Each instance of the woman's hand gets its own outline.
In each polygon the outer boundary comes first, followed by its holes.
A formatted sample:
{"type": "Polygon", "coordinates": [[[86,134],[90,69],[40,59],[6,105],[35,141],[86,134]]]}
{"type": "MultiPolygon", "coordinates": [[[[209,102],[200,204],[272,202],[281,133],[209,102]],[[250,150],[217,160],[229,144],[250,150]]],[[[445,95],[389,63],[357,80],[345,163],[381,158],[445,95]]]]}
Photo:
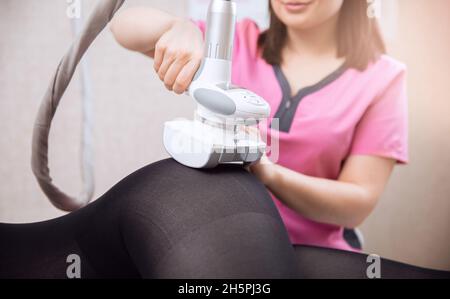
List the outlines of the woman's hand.
{"type": "Polygon", "coordinates": [[[187,90],[194,76],[200,65],[203,54],[203,39],[201,31],[191,21],[185,20],[177,20],[171,27],[171,28],[162,35],[156,44],[154,52],[154,68],[160,78],[168,90],[173,91],[178,94],[181,94],[187,90]]]}
{"type": "MultiPolygon", "coordinates": [[[[265,153],[264,153],[260,159],[246,167],[246,170],[255,175],[261,182],[267,186],[273,178],[274,174],[274,168],[275,164],[269,159],[265,153]]],[[[261,139],[259,129],[256,127],[252,127],[248,126],[250,127],[245,127],[245,132],[251,136],[248,137],[252,140],[257,140],[261,139]]]]}
{"type": "Polygon", "coordinates": [[[154,59],[154,68],[165,85],[170,90],[180,94],[186,91],[199,67],[203,54],[203,38],[202,33],[198,27],[192,22],[166,13],[160,10],[149,7],[133,7],[125,10],[114,17],[110,27],[115,39],[125,48],[142,53],[154,59]]]}
{"type": "Polygon", "coordinates": [[[275,173],[274,169],[275,165],[266,155],[267,154],[263,154],[260,160],[252,164],[246,168],[249,172],[255,175],[264,185],[268,186],[273,179],[275,173]]]}

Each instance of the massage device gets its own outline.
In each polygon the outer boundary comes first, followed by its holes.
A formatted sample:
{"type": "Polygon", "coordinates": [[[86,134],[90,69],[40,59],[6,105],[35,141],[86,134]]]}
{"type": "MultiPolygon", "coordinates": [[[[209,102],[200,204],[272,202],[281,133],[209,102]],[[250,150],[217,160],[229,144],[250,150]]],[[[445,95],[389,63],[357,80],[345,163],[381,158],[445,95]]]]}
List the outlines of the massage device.
{"type": "Polygon", "coordinates": [[[262,120],[269,116],[270,108],[266,101],[251,91],[231,85],[232,56],[236,21],[236,2],[228,0],[214,0],[210,3],[208,13],[204,56],[201,66],[187,92],[195,101],[197,105],[194,120],[177,120],[166,122],[164,128],[164,145],[167,151],[176,161],[187,166],[197,168],[211,168],[224,163],[235,163],[239,162],[250,163],[257,161],[265,151],[266,145],[254,129],[249,131],[248,127],[255,126],[262,120]]]}
{"type": "MultiPolygon", "coordinates": [[[[221,163],[244,162],[250,163],[259,159],[265,149],[265,145],[260,139],[259,134],[251,134],[248,128],[255,125],[269,115],[269,106],[264,100],[252,92],[231,85],[231,62],[236,16],[236,5],[233,1],[221,0],[212,0],[208,14],[205,55],[200,68],[187,92],[198,103],[194,120],[176,120],[165,123],[164,134],[164,145],[171,156],[179,162],[190,167],[201,168],[213,167],[221,163]]],[[[83,134],[83,157],[82,161],[83,177],[83,190],[79,197],[72,197],[63,192],[53,183],[48,165],[48,141],[52,121],[64,92],[69,84],[81,59],[89,47],[110,21],[123,4],[125,0],[99,0],[93,12],[86,21],[85,26],[76,38],[66,55],[62,58],[43,98],[35,122],[33,131],[31,164],[33,172],[41,188],[54,206],[65,211],[73,211],[86,205],[92,199],[94,187],[93,176],[91,172],[93,161],[84,149],[89,141],[84,138],[90,134],[83,134]]]]}

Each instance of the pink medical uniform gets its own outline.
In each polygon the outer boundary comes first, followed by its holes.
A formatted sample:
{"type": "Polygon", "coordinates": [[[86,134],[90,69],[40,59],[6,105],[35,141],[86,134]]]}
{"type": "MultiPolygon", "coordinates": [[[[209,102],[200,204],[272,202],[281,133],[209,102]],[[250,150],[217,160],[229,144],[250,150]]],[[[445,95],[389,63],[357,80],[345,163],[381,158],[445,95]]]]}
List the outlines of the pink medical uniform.
{"type": "MultiPolygon", "coordinates": [[[[408,115],[404,65],[385,55],[381,57],[362,72],[355,69],[341,67],[318,83],[301,89],[297,95],[292,96],[289,85],[280,68],[266,63],[257,47],[257,41],[261,31],[253,20],[246,19],[237,23],[235,42],[233,53],[233,69],[232,78],[233,84],[249,89],[262,97],[270,104],[271,114],[267,125],[260,125],[261,134],[267,134],[271,152],[269,156],[272,160],[277,156],[277,164],[308,176],[337,180],[345,161],[350,155],[367,155],[391,158],[400,163],[408,163],[408,115]],[[279,126],[276,128],[273,118],[279,118],[279,126]],[[278,144],[278,155],[276,153],[274,144],[278,144]]],[[[273,195],[272,196],[287,229],[291,244],[302,244],[348,250],[353,250],[343,238],[343,227],[310,220],[285,205],[273,195]]],[[[195,22],[201,30],[205,33],[205,22],[195,22]]]]}

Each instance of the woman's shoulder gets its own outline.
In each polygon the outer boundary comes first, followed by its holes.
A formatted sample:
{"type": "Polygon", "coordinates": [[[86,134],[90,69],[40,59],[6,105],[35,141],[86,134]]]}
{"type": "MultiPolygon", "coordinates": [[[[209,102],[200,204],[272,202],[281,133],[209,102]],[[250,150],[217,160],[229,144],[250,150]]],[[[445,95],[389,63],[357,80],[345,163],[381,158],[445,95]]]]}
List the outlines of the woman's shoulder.
{"type": "Polygon", "coordinates": [[[257,22],[250,18],[246,18],[237,22],[236,27],[236,46],[242,48],[252,53],[256,53],[258,45],[258,41],[261,31],[261,30],[257,22]]]}
{"type": "Polygon", "coordinates": [[[406,71],[407,69],[405,64],[388,55],[385,54],[378,57],[375,61],[371,62],[365,70],[359,71],[353,68],[350,72],[352,75],[352,80],[360,80],[364,86],[368,87],[367,82],[370,82],[370,86],[374,91],[377,90],[377,93],[386,89],[393,85],[403,84],[405,80],[406,76],[406,71]]]}
{"type": "Polygon", "coordinates": [[[242,31],[248,33],[258,34],[258,36],[260,32],[260,28],[257,22],[254,20],[250,18],[245,18],[237,22],[236,27],[237,25],[237,31],[242,31]]]}
{"type": "Polygon", "coordinates": [[[368,67],[368,71],[373,74],[381,76],[385,78],[390,78],[405,74],[407,69],[406,65],[402,62],[386,54],[383,54],[374,62],[368,67]]]}
{"type": "MultiPolygon", "coordinates": [[[[261,30],[257,22],[252,19],[248,18],[244,18],[236,22],[234,42],[234,56],[240,56],[237,54],[245,54],[248,58],[248,55],[252,56],[256,56],[258,49],[258,41],[261,31],[261,30]]],[[[206,22],[203,20],[192,20],[198,27],[202,32],[205,37],[206,31],[206,22]]]]}
{"type": "MultiPolygon", "coordinates": [[[[249,34],[255,34],[259,35],[260,31],[260,28],[256,21],[250,18],[245,18],[236,22],[236,33],[238,34],[242,33],[249,34]]],[[[201,30],[204,31],[206,30],[206,21],[204,20],[198,20],[190,19],[193,23],[200,27],[201,30]]]]}

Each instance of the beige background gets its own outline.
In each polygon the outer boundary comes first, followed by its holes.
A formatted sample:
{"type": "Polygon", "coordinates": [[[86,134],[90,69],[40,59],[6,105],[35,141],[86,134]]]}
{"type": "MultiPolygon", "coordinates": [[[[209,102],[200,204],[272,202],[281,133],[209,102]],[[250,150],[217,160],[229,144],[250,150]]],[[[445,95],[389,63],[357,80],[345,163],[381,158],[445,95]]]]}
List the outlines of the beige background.
{"type": "MultiPolygon", "coordinates": [[[[362,227],[366,241],[366,251],[390,258],[422,266],[450,270],[450,117],[450,0],[399,0],[397,24],[392,28],[396,39],[390,41],[390,53],[407,64],[409,71],[411,165],[397,168],[378,207],[362,227]]],[[[45,0],[0,0],[0,117],[1,121],[0,152],[0,222],[31,222],[44,220],[63,214],[51,206],[40,191],[31,173],[29,162],[32,125],[40,99],[60,58],[64,54],[72,39],[70,22],[65,13],[67,1],[45,0]]],[[[140,55],[128,53],[115,44],[109,31],[104,31],[89,52],[89,57],[95,104],[95,160],[96,195],[102,194],[124,176],[148,163],[167,157],[162,144],[162,122],[179,116],[191,117],[193,104],[188,98],[175,96],[165,91],[153,72],[151,61],[140,55]]],[[[80,189],[79,168],[80,102],[78,81],[73,81],[58,111],[51,135],[50,164],[56,183],[72,194],[80,189]]],[[[188,10],[185,0],[130,0],[127,5],[148,3],[181,16],[188,10]]],[[[83,15],[89,11],[94,1],[85,1],[88,5],[83,10],[83,15]]]]}

